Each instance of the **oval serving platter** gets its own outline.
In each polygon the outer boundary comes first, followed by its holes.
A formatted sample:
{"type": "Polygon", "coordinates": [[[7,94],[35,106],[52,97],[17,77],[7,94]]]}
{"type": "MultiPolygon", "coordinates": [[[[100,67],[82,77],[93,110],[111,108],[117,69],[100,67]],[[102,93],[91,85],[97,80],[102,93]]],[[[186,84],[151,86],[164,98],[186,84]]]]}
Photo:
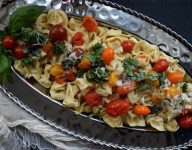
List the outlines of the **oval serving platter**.
{"type": "MultiPolygon", "coordinates": [[[[175,149],[186,148],[192,145],[191,129],[187,130],[180,130],[174,133],[170,132],[161,132],[135,128],[117,128],[119,129],[112,128],[105,124],[96,120],[83,115],[77,115],[69,109],[65,108],[59,103],[53,100],[35,88],[23,78],[13,70],[14,83],[7,83],[3,86],[0,86],[0,89],[6,94],[17,104],[28,112],[42,121],[56,128],[61,131],[69,134],[81,139],[107,146],[115,148],[126,149],[175,149]]],[[[5,5],[0,12],[0,29],[7,25],[8,18],[8,14],[12,13],[19,5],[26,4],[32,4],[43,5],[48,8],[63,9],[67,14],[81,17],[87,15],[93,16],[99,21],[112,25],[112,26],[134,34],[156,45],[158,45],[161,50],[175,58],[179,59],[181,64],[188,73],[192,76],[192,65],[190,64],[192,61],[192,46],[187,41],[177,34],[159,23],[143,15],[119,5],[106,1],[101,0],[87,1],[80,1],[74,0],[70,1],[66,0],[61,1],[61,0],[18,0],[5,5]]]]}

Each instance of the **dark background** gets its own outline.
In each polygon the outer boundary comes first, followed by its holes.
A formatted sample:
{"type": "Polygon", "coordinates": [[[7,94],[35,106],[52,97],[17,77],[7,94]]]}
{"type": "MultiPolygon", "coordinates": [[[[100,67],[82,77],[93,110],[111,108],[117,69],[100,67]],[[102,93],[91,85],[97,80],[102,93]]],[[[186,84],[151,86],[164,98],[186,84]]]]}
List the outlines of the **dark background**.
{"type": "Polygon", "coordinates": [[[192,44],[192,0],[111,0],[109,1],[114,2],[137,11],[138,12],[148,16],[165,25],[170,28],[174,31],[176,32],[192,44]]]}

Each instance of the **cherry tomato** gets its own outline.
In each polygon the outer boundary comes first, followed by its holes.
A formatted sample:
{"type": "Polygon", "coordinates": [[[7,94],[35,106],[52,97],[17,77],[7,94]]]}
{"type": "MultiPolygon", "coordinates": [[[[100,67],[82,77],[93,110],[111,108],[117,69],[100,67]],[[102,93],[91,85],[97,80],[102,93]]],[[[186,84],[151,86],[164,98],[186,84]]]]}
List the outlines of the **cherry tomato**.
{"type": "Polygon", "coordinates": [[[58,43],[56,42],[60,43],[64,41],[67,37],[67,32],[66,28],[59,24],[57,25],[52,26],[50,30],[49,35],[50,38],[53,43],[58,43]]]}
{"type": "Polygon", "coordinates": [[[89,16],[85,16],[83,19],[82,24],[85,28],[88,32],[89,31],[93,32],[97,30],[97,25],[98,27],[97,22],[94,18],[89,16]]]}
{"type": "Polygon", "coordinates": [[[78,63],[78,68],[85,70],[87,70],[91,68],[91,63],[88,59],[84,58],[84,60],[83,58],[79,64],[78,63]]]}
{"type": "Polygon", "coordinates": [[[102,54],[102,58],[105,64],[107,65],[111,64],[110,63],[114,58],[115,54],[113,49],[111,48],[105,48],[102,54]]]}
{"type": "Polygon", "coordinates": [[[74,69],[69,69],[65,71],[65,79],[70,82],[75,81],[76,77],[76,73],[74,69]]]}
{"type": "Polygon", "coordinates": [[[119,95],[123,95],[127,94],[132,91],[136,88],[136,82],[134,81],[129,81],[125,82],[122,86],[118,86],[116,90],[117,90],[117,93],[121,94],[119,95]]]}
{"type": "Polygon", "coordinates": [[[76,32],[72,38],[72,43],[71,41],[72,45],[79,46],[83,45],[84,43],[83,34],[80,32],[76,32]]]}
{"type": "Polygon", "coordinates": [[[159,73],[162,73],[166,71],[169,65],[168,61],[165,59],[160,59],[156,62],[155,63],[153,67],[153,71],[154,70],[159,73]]]}
{"type": "Polygon", "coordinates": [[[124,40],[121,44],[122,48],[123,46],[123,51],[126,53],[131,53],[134,46],[135,45],[133,41],[129,40],[125,41],[124,40]]]}
{"type": "Polygon", "coordinates": [[[85,100],[88,105],[92,106],[96,106],[100,105],[102,100],[102,96],[97,93],[93,91],[92,91],[88,93],[87,93],[85,97],[85,100]]]}
{"type": "Polygon", "coordinates": [[[127,114],[130,108],[130,104],[128,100],[126,99],[116,99],[118,100],[114,100],[106,104],[105,110],[108,115],[112,117],[115,117],[127,114]]]}
{"type": "Polygon", "coordinates": [[[190,114],[186,114],[184,115],[183,115],[178,118],[178,122],[179,126],[183,129],[187,129],[191,127],[192,125],[192,116],[190,114]]]}
{"type": "Polygon", "coordinates": [[[13,50],[13,55],[18,59],[22,59],[28,56],[28,54],[24,52],[24,47],[21,45],[16,46],[13,50]]]}
{"type": "Polygon", "coordinates": [[[55,82],[59,84],[63,84],[65,81],[65,77],[63,76],[57,76],[53,78],[55,82]]]}
{"type": "Polygon", "coordinates": [[[57,77],[55,76],[60,76],[64,75],[65,71],[64,72],[64,67],[63,66],[58,64],[53,64],[55,65],[52,65],[49,71],[52,76],[57,77]]]}
{"type": "Polygon", "coordinates": [[[151,111],[149,107],[147,106],[142,105],[138,104],[133,107],[133,112],[138,115],[149,115],[147,114],[151,113],[151,111]]]}
{"type": "Polygon", "coordinates": [[[11,49],[11,51],[14,47],[15,49],[16,43],[16,38],[12,36],[5,36],[2,41],[2,43],[3,47],[7,49],[11,49]]]}
{"type": "Polygon", "coordinates": [[[167,76],[169,80],[172,84],[176,84],[182,82],[184,77],[183,73],[180,71],[175,72],[177,71],[173,72],[171,72],[167,74],[167,76]]]}
{"type": "Polygon", "coordinates": [[[47,42],[47,43],[43,45],[43,50],[47,55],[48,58],[51,58],[53,54],[53,50],[54,46],[51,42],[47,42]]]}

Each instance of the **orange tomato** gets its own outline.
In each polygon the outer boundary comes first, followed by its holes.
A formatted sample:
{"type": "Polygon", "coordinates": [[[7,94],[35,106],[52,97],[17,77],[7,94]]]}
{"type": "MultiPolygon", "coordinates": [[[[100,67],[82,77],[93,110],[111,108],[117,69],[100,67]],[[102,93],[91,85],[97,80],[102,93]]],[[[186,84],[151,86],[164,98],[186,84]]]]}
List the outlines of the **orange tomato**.
{"type": "Polygon", "coordinates": [[[78,65],[79,68],[85,70],[87,70],[91,68],[91,64],[89,60],[85,58],[83,59],[82,59],[80,63],[78,65]]]}
{"type": "Polygon", "coordinates": [[[140,105],[142,104],[138,104],[133,107],[133,112],[138,115],[147,115],[151,113],[151,111],[148,106],[140,105]]]}
{"type": "Polygon", "coordinates": [[[88,32],[89,31],[93,32],[97,30],[97,25],[98,27],[97,22],[94,18],[89,16],[85,16],[83,19],[82,24],[85,28],[88,32]]]}
{"type": "Polygon", "coordinates": [[[48,58],[51,58],[53,54],[53,49],[54,47],[52,43],[51,42],[47,42],[44,46],[43,44],[43,50],[47,55],[48,58]]]}
{"type": "Polygon", "coordinates": [[[120,95],[124,95],[127,94],[132,91],[136,88],[136,82],[134,81],[129,81],[125,82],[122,86],[118,86],[116,90],[118,94],[119,93],[120,95]]]}
{"type": "Polygon", "coordinates": [[[176,72],[171,72],[167,74],[167,76],[169,80],[172,84],[176,84],[182,82],[184,77],[183,73],[180,71],[174,71],[176,72]]]}
{"type": "Polygon", "coordinates": [[[181,92],[181,91],[172,86],[171,86],[165,91],[165,95],[169,96],[171,98],[175,97],[175,96],[180,94],[181,92]]]}
{"type": "Polygon", "coordinates": [[[107,65],[111,64],[110,63],[114,58],[115,54],[113,49],[111,48],[105,48],[102,54],[102,58],[105,64],[107,65]]]}

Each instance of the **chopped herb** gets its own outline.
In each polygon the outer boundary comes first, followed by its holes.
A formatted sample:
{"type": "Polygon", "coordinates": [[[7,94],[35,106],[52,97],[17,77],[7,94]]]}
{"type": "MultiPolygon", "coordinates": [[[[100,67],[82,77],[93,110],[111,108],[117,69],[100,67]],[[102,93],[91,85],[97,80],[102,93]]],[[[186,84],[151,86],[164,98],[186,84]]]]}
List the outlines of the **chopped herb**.
{"type": "Polygon", "coordinates": [[[122,64],[123,62],[123,66],[125,70],[126,75],[130,77],[133,76],[133,71],[134,67],[138,66],[139,64],[140,63],[136,60],[128,58],[128,59],[123,60],[122,64]]]}
{"type": "Polygon", "coordinates": [[[103,44],[97,43],[92,49],[94,53],[101,55],[101,53],[103,52],[103,48],[102,45],[103,44]]]}
{"type": "Polygon", "coordinates": [[[105,68],[103,67],[96,67],[98,68],[93,68],[89,70],[88,71],[86,75],[88,81],[91,82],[95,82],[93,81],[97,82],[101,82],[105,80],[107,79],[105,78],[109,75],[108,74],[105,68]]]}
{"type": "Polygon", "coordinates": [[[62,44],[57,43],[54,45],[54,49],[55,53],[65,53],[67,50],[66,46],[62,44]]]}
{"type": "Polygon", "coordinates": [[[100,67],[104,66],[104,63],[102,59],[101,54],[103,52],[103,48],[101,44],[97,43],[92,49],[92,51],[88,53],[84,56],[85,58],[89,59],[92,65],[92,67],[96,67],[100,66],[100,67]]]}
{"type": "Polygon", "coordinates": [[[80,64],[80,59],[75,59],[66,57],[62,62],[62,63],[65,69],[66,68],[71,68],[78,64],[79,62],[80,64]]]}
{"type": "Polygon", "coordinates": [[[152,85],[151,84],[146,82],[147,83],[139,84],[136,89],[138,91],[140,91],[148,90],[152,89],[152,85]]]}
{"type": "Polygon", "coordinates": [[[22,30],[21,34],[22,36],[22,40],[24,43],[25,44],[32,44],[30,43],[37,44],[44,44],[47,40],[48,39],[47,35],[40,33],[36,31],[31,28],[23,28],[20,30],[22,30]]]}
{"type": "Polygon", "coordinates": [[[161,110],[163,109],[161,105],[154,105],[150,107],[151,113],[152,114],[156,114],[161,110]]]}
{"type": "Polygon", "coordinates": [[[144,72],[139,72],[135,74],[136,75],[132,77],[131,76],[132,80],[138,81],[137,82],[145,80],[152,80],[159,79],[159,74],[157,73],[155,73],[148,75],[144,72]]]}
{"type": "Polygon", "coordinates": [[[185,92],[187,92],[188,86],[185,82],[182,87],[182,91],[185,92]]]}
{"type": "Polygon", "coordinates": [[[28,53],[28,57],[22,59],[23,62],[27,64],[28,63],[38,60],[41,58],[41,53],[40,49],[31,49],[29,48],[24,50],[28,53]]]}
{"type": "Polygon", "coordinates": [[[78,70],[77,73],[77,77],[79,78],[83,77],[83,74],[87,71],[83,70],[78,70]]]}
{"type": "Polygon", "coordinates": [[[2,40],[5,34],[5,32],[4,31],[0,31],[0,40],[2,40]]]}
{"type": "Polygon", "coordinates": [[[166,78],[167,78],[164,72],[163,74],[159,74],[160,88],[161,92],[163,88],[164,87],[166,78]]]}

